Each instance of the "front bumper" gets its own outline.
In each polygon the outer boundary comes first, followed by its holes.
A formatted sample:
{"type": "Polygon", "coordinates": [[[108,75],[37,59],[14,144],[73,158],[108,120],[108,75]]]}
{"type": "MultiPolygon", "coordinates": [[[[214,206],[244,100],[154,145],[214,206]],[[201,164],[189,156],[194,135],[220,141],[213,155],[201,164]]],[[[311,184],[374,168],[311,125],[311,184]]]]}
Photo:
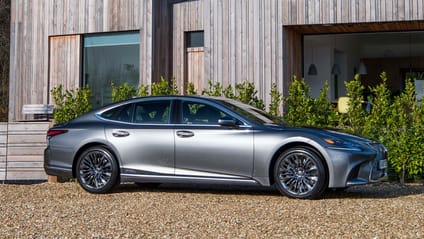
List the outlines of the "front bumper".
{"type": "Polygon", "coordinates": [[[329,187],[332,188],[341,188],[356,185],[362,185],[378,181],[387,176],[388,153],[386,149],[382,144],[376,143],[370,144],[363,148],[363,151],[352,151],[334,150],[330,150],[330,156],[333,160],[333,172],[329,174],[334,177],[330,176],[329,187]]]}

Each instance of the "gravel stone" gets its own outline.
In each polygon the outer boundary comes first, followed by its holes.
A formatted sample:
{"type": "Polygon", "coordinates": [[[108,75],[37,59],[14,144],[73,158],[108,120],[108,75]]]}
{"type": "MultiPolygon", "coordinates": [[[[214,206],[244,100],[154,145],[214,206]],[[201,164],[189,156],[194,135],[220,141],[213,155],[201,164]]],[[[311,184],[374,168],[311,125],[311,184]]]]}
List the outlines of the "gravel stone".
{"type": "Polygon", "coordinates": [[[424,186],[420,184],[409,184],[405,186],[389,183],[383,183],[350,188],[344,191],[329,192],[320,200],[296,200],[281,196],[274,188],[203,185],[181,185],[165,184],[155,188],[141,188],[133,184],[124,184],[117,187],[113,193],[102,195],[88,194],[76,183],[46,183],[25,185],[7,184],[0,185],[0,220],[3,224],[0,228],[0,238],[424,238],[424,186]]]}

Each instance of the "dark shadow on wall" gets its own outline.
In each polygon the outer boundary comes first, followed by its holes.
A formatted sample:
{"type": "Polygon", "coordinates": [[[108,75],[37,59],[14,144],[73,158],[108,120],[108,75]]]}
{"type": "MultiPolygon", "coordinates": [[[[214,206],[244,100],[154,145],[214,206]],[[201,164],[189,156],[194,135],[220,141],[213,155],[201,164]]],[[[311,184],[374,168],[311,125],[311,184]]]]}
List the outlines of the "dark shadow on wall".
{"type": "Polygon", "coordinates": [[[10,40],[10,14],[11,0],[0,0],[0,122],[8,122],[8,110],[9,74],[9,62],[10,40]]]}

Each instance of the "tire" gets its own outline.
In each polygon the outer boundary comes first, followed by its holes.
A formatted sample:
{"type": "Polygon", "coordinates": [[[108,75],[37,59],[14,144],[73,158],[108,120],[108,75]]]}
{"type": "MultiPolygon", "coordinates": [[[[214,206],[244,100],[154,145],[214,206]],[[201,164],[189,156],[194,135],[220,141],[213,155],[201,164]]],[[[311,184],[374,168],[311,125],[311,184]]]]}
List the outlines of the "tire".
{"type": "Polygon", "coordinates": [[[280,155],[275,164],[274,169],[274,181],[278,190],[282,194],[292,198],[307,199],[314,199],[320,197],[325,190],[327,185],[327,177],[324,165],[320,157],[311,149],[303,147],[296,147],[286,151],[280,155]]]}
{"type": "Polygon", "coordinates": [[[115,185],[119,184],[119,167],[115,157],[109,150],[103,147],[98,146],[92,147],[84,151],[78,159],[76,166],[76,173],[77,179],[82,188],[88,192],[97,194],[106,193],[110,191],[115,185]]]}

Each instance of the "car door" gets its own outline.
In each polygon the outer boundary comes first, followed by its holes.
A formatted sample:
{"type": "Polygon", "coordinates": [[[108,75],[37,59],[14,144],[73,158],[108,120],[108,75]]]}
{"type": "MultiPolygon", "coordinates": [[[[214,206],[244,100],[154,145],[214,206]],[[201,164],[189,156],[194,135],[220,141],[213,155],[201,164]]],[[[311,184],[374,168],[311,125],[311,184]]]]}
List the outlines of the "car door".
{"type": "Polygon", "coordinates": [[[234,177],[251,177],[253,168],[253,132],[249,127],[242,125],[235,127],[220,126],[217,121],[221,118],[231,118],[232,116],[225,110],[207,103],[205,101],[185,100],[180,102],[180,124],[176,125],[175,136],[175,172],[176,176],[217,177],[233,178],[234,177]]]}
{"type": "Polygon", "coordinates": [[[103,114],[112,122],[105,128],[106,138],[114,147],[121,160],[121,174],[162,175],[174,175],[174,129],[170,124],[171,104],[171,100],[151,100],[147,101],[142,101],[126,105],[113,110],[117,112],[109,112],[109,115],[103,114]]]}

